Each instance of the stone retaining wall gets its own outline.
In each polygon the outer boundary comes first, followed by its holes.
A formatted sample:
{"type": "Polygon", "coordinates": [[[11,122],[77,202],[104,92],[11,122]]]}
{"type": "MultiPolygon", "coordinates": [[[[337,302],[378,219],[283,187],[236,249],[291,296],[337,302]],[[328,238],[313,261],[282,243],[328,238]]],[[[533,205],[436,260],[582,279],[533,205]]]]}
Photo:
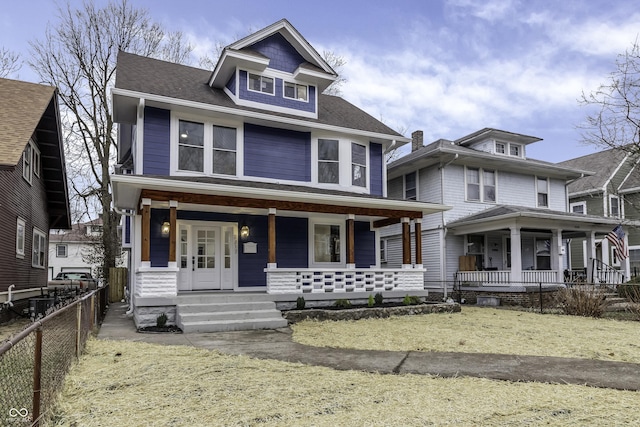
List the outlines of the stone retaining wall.
{"type": "Polygon", "coordinates": [[[426,304],[391,307],[373,307],[341,309],[319,309],[291,310],[282,312],[284,318],[291,324],[307,319],[318,320],[356,320],[368,318],[387,318],[392,316],[409,315],[415,315],[433,313],[452,313],[461,311],[460,305],[456,303],[444,303],[442,304],[426,304]]]}

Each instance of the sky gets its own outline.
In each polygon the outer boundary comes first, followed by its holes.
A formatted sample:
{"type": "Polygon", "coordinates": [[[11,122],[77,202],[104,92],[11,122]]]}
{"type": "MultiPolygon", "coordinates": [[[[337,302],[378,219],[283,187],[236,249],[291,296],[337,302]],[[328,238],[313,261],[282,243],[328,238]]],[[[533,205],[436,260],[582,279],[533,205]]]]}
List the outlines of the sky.
{"type": "MultiPolygon", "coordinates": [[[[591,93],[607,81],[619,55],[630,49],[640,34],[640,11],[635,0],[538,1],[534,0],[324,0],[320,2],[297,0],[223,1],[213,0],[129,0],[134,6],[148,10],[150,17],[171,31],[182,31],[194,47],[193,66],[201,55],[214,56],[216,42],[226,44],[286,17],[318,52],[331,51],[347,61],[339,73],[347,79],[341,90],[344,98],[406,136],[417,130],[423,130],[425,144],[441,138],[454,140],[486,127],[543,138],[526,149],[528,157],[557,163],[603,149],[583,142],[580,127],[591,110],[578,102],[582,94],[591,93]]],[[[45,27],[57,23],[57,4],[49,0],[5,1],[0,9],[0,45],[29,58],[29,41],[44,39],[45,27]]],[[[37,77],[25,63],[14,78],[37,82],[37,77]]],[[[72,0],[71,5],[81,6],[82,1],[72,0]]],[[[95,0],[99,6],[107,0],[95,0]]]]}

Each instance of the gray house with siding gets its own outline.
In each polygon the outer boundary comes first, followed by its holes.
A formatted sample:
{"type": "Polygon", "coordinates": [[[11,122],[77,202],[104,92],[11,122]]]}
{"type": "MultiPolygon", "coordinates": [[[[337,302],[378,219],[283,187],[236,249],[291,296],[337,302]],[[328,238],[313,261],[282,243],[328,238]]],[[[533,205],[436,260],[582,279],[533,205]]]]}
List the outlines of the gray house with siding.
{"type": "MultiPolygon", "coordinates": [[[[508,292],[523,292],[533,285],[552,287],[565,282],[565,270],[569,270],[567,242],[578,236],[587,240],[591,252],[595,251],[597,237],[602,237],[617,224],[617,220],[594,215],[582,215],[569,212],[567,184],[581,177],[591,175],[588,170],[527,158],[527,146],[541,140],[535,137],[490,128],[486,128],[453,141],[441,139],[423,147],[421,131],[414,132],[412,152],[390,164],[388,171],[388,196],[451,206],[450,210],[424,216],[421,229],[426,288],[447,295],[455,286],[476,291],[508,292]]],[[[398,226],[391,226],[381,231],[381,247],[385,266],[392,267],[399,266],[401,242],[398,226]]]]}
{"type": "Polygon", "coordinates": [[[290,302],[303,295],[306,300],[356,299],[380,292],[387,296],[423,293],[423,270],[419,256],[406,251],[398,268],[382,268],[379,257],[379,230],[387,224],[402,223],[407,249],[410,222],[446,208],[437,204],[387,197],[384,152],[392,145],[400,146],[411,141],[340,97],[322,94],[338,75],[288,21],[281,20],[226,47],[212,72],[121,52],[118,58],[116,83],[113,92],[114,118],[119,124],[119,173],[112,176],[115,206],[125,213],[123,241],[131,253],[131,311],[138,326],[152,325],[162,312],[186,331],[282,326],[283,319],[265,322],[267,309],[251,314],[249,305],[221,309],[218,303],[239,294],[244,303],[251,300],[290,302]],[[242,317],[224,325],[213,318],[226,309],[242,317]]]}

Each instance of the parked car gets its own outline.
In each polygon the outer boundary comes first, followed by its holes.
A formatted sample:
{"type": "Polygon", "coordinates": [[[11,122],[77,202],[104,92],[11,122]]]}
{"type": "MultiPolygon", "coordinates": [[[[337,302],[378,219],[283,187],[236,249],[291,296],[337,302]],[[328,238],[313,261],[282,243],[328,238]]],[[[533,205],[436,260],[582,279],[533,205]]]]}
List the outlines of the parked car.
{"type": "Polygon", "coordinates": [[[90,273],[84,272],[65,271],[57,274],[55,278],[48,282],[49,288],[65,286],[78,287],[82,290],[92,290],[98,288],[98,281],[92,277],[90,273]]]}

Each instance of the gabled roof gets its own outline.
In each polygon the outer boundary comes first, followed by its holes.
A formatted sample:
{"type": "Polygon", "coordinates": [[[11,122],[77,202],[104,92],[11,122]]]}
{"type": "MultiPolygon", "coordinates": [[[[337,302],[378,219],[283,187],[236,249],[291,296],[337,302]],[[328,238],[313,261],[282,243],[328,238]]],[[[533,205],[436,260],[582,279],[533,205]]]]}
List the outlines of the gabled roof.
{"type": "Polygon", "coordinates": [[[525,159],[521,158],[490,153],[458,145],[453,141],[440,139],[417,150],[391,163],[388,167],[388,178],[394,178],[427,166],[438,164],[443,165],[451,162],[476,167],[480,167],[502,171],[510,171],[518,173],[526,172],[553,178],[569,180],[578,178],[592,173],[588,171],[529,158],[525,159]]]}
{"type": "Polygon", "coordinates": [[[619,188],[619,192],[623,194],[626,193],[635,192],[640,193],[640,159],[634,166],[619,188]]]}
{"type": "Polygon", "coordinates": [[[493,128],[485,128],[453,141],[455,144],[465,146],[488,139],[494,139],[502,141],[512,142],[526,145],[543,140],[540,138],[506,131],[493,128]]]}
{"type": "Polygon", "coordinates": [[[49,227],[54,228],[69,228],[71,224],[66,171],[57,94],[57,89],[54,87],[26,82],[6,79],[0,79],[0,145],[0,166],[15,167],[18,163],[26,146],[34,134],[41,154],[42,181],[44,181],[49,217],[49,227]]]}
{"type": "Polygon", "coordinates": [[[288,20],[282,19],[225,47],[208,81],[211,87],[223,88],[237,67],[242,66],[262,71],[269,65],[269,58],[251,49],[252,46],[261,41],[276,34],[280,34],[307,62],[302,64],[294,74],[302,74],[310,78],[318,85],[321,93],[338,75],[323,58],[291,24],[288,20]]]}
{"type": "Polygon", "coordinates": [[[190,109],[214,112],[223,115],[236,115],[245,117],[245,121],[270,126],[285,124],[295,130],[309,130],[309,128],[359,131],[373,140],[397,140],[402,144],[409,140],[360,109],[340,97],[321,94],[318,97],[318,119],[283,113],[273,112],[245,106],[236,105],[222,89],[209,87],[207,83],[210,71],[122,52],[118,56],[115,88],[112,90],[114,103],[114,121],[125,123],[135,123],[139,101],[145,99],[145,105],[166,108],[173,106],[180,109],[190,109]]]}
{"type": "Polygon", "coordinates": [[[96,242],[98,237],[87,234],[87,227],[94,225],[102,225],[102,218],[95,218],[97,219],[82,223],[76,223],[72,225],[70,230],[61,232],[60,230],[56,231],[50,230],[49,240],[51,243],[70,242],[96,242]]]}
{"type": "Polygon", "coordinates": [[[557,165],[572,168],[587,169],[595,172],[592,175],[583,177],[572,182],[568,186],[569,195],[573,195],[590,192],[595,193],[604,191],[605,187],[612,178],[620,166],[627,156],[627,152],[619,149],[610,149],[558,163],[557,165]]]}

